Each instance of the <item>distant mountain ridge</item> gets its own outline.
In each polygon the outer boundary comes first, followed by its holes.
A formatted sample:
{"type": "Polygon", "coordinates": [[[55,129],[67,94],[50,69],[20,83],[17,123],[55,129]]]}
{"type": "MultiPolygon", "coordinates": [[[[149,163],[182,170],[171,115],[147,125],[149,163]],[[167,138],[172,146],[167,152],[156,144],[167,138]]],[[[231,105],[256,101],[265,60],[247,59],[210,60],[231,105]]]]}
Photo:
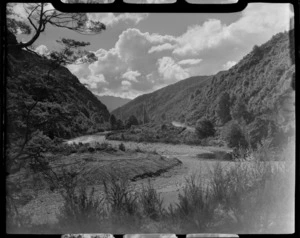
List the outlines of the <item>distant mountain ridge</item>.
{"type": "Polygon", "coordinates": [[[277,108],[277,104],[280,98],[291,90],[291,81],[293,80],[295,69],[292,52],[294,52],[294,47],[293,43],[294,30],[287,32],[275,34],[268,42],[260,46],[255,46],[252,51],[248,54],[234,66],[226,71],[222,71],[215,75],[211,76],[197,76],[183,80],[151,93],[140,96],[136,98],[124,106],[111,112],[120,119],[121,115],[125,119],[132,115],[136,115],[141,120],[143,108],[151,119],[155,121],[160,120],[163,113],[169,121],[174,120],[187,123],[191,125],[195,125],[196,121],[203,117],[205,117],[217,123],[218,119],[216,110],[218,102],[222,93],[227,92],[230,96],[232,105],[241,100],[245,101],[248,110],[254,118],[261,115],[267,115],[272,116],[273,111],[277,108]]]}
{"type": "Polygon", "coordinates": [[[131,101],[131,99],[119,97],[105,95],[103,96],[97,96],[96,94],[96,96],[103,104],[107,106],[107,108],[110,112],[122,106],[131,101]]]}

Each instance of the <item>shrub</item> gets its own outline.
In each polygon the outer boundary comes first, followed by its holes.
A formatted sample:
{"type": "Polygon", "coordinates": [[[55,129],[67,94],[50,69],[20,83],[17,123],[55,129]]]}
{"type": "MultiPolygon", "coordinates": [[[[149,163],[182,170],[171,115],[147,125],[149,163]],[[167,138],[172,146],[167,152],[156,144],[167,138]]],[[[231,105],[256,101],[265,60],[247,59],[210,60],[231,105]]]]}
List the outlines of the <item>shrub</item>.
{"type": "Polygon", "coordinates": [[[143,152],[138,145],[135,150],[137,152],[143,152]]]}
{"type": "Polygon", "coordinates": [[[179,195],[179,202],[176,209],[172,211],[174,217],[177,217],[177,219],[180,219],[180,225],[182,230],[186,232],[191,231],[205,232],[209,227],[212,221],[214,216],[214,212],[216,205],[211,198],[208,185],[205,185],[203,180],[200,175],[193,174],[188,178],[186,180],[185,185],[183,189],[183,193],[179,195]]]}
{"type": "Polygon", "coordinates": [[[197,121],[196,128],[196,132],[199,138],[201,139],[206,138],[210,136],[214,136],[215,135],[215,131],[213,123],[210,120],[206,119],[201,119],[197,121]]]}
{"type": "Polygon", "coordinates": [[[231,148],[237,148],[241,147],[246,148],[248,144],[244,135],[239,125],[235,123],[231,123],[223,129],[222,135],[224,140],[226,141],[228,146],[231,148]]]}
{"type": "Polygon", "coordinates": [[[236,163],[232,166],[226,169],[219,164],[215,166],[210,182],[213,201],[211,201],[219,204],[219,208],[222,212],[223,216],[224,227],[230,227],[230,232],[240,233],[249,232],[255,233],[280,231],[283,228],[275,229],[279,225],[287,230],[288,226],[281,221],[286,217],[291,223],[291,215],[293,214],[292,201],[292,190],[293,183],[291,182],[288,170],[289,166],[283,165],[283,166],[267,163],[253,162],[251,163],[236,163]]]}
{"type": "Polygon", "coordinates": [[[270,120],[266,118],[257,117],[248,127],[250,143],[253,148],[256,148],[258,144],[260,144],[262,140],[267,138],[269,137],[271,138],[275,136],[277,129],[275,124],[274,121],[270,120]]]}
{"type": "Polygon", "coordinates": [[[95,148],[91,147],[88,147],[87,151],[91,153],[95,152],[95,148]]]}
{"type": "Polygon", "coordinates": [[[143,212],[143,214],[150,218],[154,220],[158,220],[161,216],[163,213],[163,200],[151,184],[149,180],[148,179],[148,183],[147,187],[143,187],[145,186],[143,185],[140,195],[139,202],[142,208],[143,212]]]}
{"type": "Polygon", "coordinates": [[[127,121],[126,122],[126,128],[129,128],[127,129],[131,128],[131,126],[135,125],[139,125],[139,123],[137,119],[134,115],[131,115],[127,121]]]}
{"type": "Polygon", "coordinates": [[[166,130],[167,129],[167,125],[166,124],[162,124],[161,126],[161,130],[166,130]]]}
{"type": "Polygon", "coordinates": [[[138,209],[137,202],[137,198],[133,193],[129,185],[129,181],[127,177],[125,176],[120,178],[115,175],[111,174],[109,174],[106,179],[103,179],[102,182],[104,187],[105,199],[109,206],[110,212],[114,215],[120,216],[120,217],[128,215],[133,215],[137,214],[138,209]]]}
{"type": "Polygon", "coordinates": [[[87,232],[92,230],[90,229],[98,229],[100,222],[103,218],[105,214],[104,209],[104,199],[95,198],[94,192],[95,191],[93,187],[89,194],[84,187],[81,187],[78,193],[74,190],[66,195],[68,196],[64,196],[64,205],[60,214],[58,217],[59,223],[64,231],[81,232],[85,231],[87,232]]]}
{"type": "Polygon", "coordinates": [[[122,143],[120,144],[119,145],[119,150],[123,151],[127,150],[125,148],[125,145],[122,143]]]}

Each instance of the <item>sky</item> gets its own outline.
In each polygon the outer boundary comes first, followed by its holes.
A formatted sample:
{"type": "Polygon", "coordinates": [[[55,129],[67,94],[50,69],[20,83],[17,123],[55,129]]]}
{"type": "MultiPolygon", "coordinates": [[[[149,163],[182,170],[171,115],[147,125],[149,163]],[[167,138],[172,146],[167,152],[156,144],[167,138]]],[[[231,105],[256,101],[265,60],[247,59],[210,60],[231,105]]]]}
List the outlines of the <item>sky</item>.
{"type": "MultiPolygon", "coordinates": [[[[211,75],[223,70],[229,69],[251,51],[254,45],[260,45],[267,41],[276,33],[290,29],[289,20],[294,15],[290,4],[251,3],[242,12],[214,14],[188,13],[88,13],[89,20],[99,20],[105,24],[107,29],[100,34],[91,36],[81,35],[69,30],[47,26],[46,30],[33,45],[41,55],[58,48],[56,41],[62,37],[89,42],[92,44],[85,49],[95,53],[98,58],[96,62],[77,65],[68,65],[69,70],[79,78],[94,94],[118,96],[132,99],[142,94],[151,92],[189,77],[199,75],[211,75]]],[[[15,6],[15,11],[20,15],[24,14],[21,4],[15,6]]],[[[18,35],[18,40],[26,42],[29,38],[25,35],[18,35]]],[[[233,0],[218,0],[224,2],[233,0]]]]}

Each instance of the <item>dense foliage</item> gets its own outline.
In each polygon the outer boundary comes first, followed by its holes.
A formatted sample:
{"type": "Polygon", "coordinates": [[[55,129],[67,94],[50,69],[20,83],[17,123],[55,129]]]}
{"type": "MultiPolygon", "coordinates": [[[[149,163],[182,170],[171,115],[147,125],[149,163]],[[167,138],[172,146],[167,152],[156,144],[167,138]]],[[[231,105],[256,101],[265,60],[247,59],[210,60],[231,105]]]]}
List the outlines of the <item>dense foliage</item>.
{"type": "Polygon", "coordinates": [[[236,123],[230,123],[225,127],[223,131],[223,135],[222,135],[228,146],[232,148],[241,148],[239,147],[246,148],[248,145],[248,143],[242,130],[238,124],[236,123]]]}
{"type": "Polygon", "coordinates": [[[215,131],[213,123],[209,120],[204,118],[197,121],[196,128],[196,132],[198,136],[200,139],[215,135],[215,131]]]}
{"type": "Polygon", "coordinates": [[[7,100],[7,126],[10,139],[23,137],[29,129],[32,132],[39,130],[52,139],[55,137],[69,138],[74,136],[99,130],[105,125],[100,123],[108,121],[109,113],[104,105],[88,90],[79,81],[69,70],[59,65],[50,75],[49,71],[53,69],[53,61],[23,50],[9,48],[8,55],[7,100]]]}

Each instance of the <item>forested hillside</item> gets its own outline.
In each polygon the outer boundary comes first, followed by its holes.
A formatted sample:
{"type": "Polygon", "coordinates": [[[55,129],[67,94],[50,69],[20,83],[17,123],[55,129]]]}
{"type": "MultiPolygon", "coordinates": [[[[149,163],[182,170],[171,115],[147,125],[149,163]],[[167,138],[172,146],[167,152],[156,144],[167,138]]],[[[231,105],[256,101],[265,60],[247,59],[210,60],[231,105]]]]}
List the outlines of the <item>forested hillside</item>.
{"type": "Polygon", "coordinates": [[[223,71],[213,76],[205,77],[195,77],[183,80],[179,82],[149,94],[140,96],[129,103],[113,112],[117,117],[123,116],[124,120],[131,115],[142,116],[143,106],[151,119],[155,120],[159,119],[164,114],[169,121],[174,120],[185,122],[190,125],[195,125],[198,120],[205,117],[217,125],[221,125],[233,119],[247,118],[247,123],[250,123],[259,117],[264,117],[270,120],[278,119],[278,115],[283,123],[289,121],[288,114],[281,111],[290,109],[282,107],[285,101],[291,99],[293,96],[291,85],[294,75],[295,67],[293,59],[294,46],[290,40],[293,39],[294,30],[291,31],[275,35],[267,42],[260,46],[254,46],[252,51],[248,54],[237,64],[227,71],[223,71]]]}
{"type": "Polygon", "coordinates": [[[156,91],[152,93],[141,95],[125,105],[117,109],[112,112],[117,118],[121,118],[124,120],[130,117],[131,115],[135,115],[139,120],[143,121],[146,113],[146,118],[157,121],[162,120],[170,120],[178,118],[179,115],[182,110],[185,110],[186,105],[190,104],[191,95],[198,93],[197,88],[201,88],[202,86],[206,84],[209,78],[206,76],[195,76],[178,82],[156,91]]]}
{"type": "MultiPolygon", "coordinates": [[[[236,65],[224,73],[212,76],[210,81],[206,86],[202,88],[200,93],[195,97],[181,114],[186,116],[187,121],[193,124],[201,117],[206,116],[216,122],[221,119],[217,109],[221,107],[220,102],[224,100],[224,94],[228,94],[229,106],[230,112],[234,114],[233,109],[244,106],[248,114],[247,116],[250,121],[255,117],[263,115],[273,116],[281,106],[281,100],[287,94],[292,91],[291,85],[291,81],[294,76],[295,66],[292,59],[294,56],[289,53],[294,51],[294,45],[290,44],[290,38],[294,37],[292,32],[280,33],[272,37],[272,39],[259,47],[257,46],[236,65]]],[[[243,115],[237,111],[237,114],[243,115]]]]}
{"type": "MultiPolygon", "coordinates": [[[[79,81],[67,68],[60,66],[57,68],[53,68],[53,64],[48,60],[32,52],[26,51],[16,47],[8,47],[7,64],[7,126],[10,139],[15,137],[19,139],[24,137],[38,130],[50,138],[58,137],[63,138],[69,138],[81,134],[99,131],[110,115],[106,107],[83,85],[79,81]]],[[[17,41],[11,33],[8,38],[9,41],[17,41]]]]}

